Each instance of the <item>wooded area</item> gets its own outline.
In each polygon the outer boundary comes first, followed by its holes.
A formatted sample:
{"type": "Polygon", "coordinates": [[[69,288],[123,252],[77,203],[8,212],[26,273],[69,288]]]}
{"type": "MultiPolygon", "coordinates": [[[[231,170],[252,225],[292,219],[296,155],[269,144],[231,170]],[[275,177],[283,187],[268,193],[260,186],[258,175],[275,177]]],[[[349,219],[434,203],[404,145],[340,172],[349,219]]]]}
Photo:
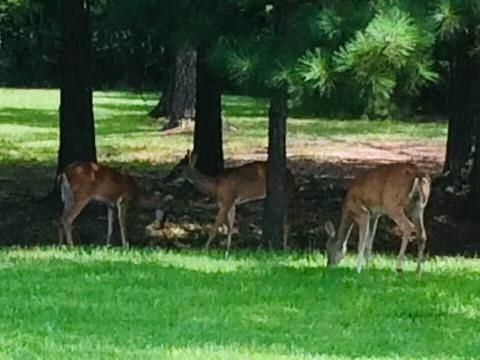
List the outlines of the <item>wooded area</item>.
{"type": "Polygon", "coordinates": [[[444,169],[449,184],[459,191],[468,186],[468,215],[473,218],[480,214],[480,146],[474,146],[479,142],[480,40],[480,5],[474,0],[423,2],[406,0],[338,1],[331,2],[282,0],[270,2],[256,0],[199,2],[184,0],[174,2],[142,0],[133,2],[128,0],[104,1],[4,0],[0,5],[0,84],[7,86],[57,86],[61,87],[59,170],[74,160],[96,160],[94,124],[92,105],[92,88],[129,88],[139,92],[150,90],[161,94],[159,102],[150,112],[151,117],[163,116],[168,119],[167,127],[175,127],[184,119],[195,119],[193,147],[198,156],[197,168],[213,176],[223,170],[222,94],[233,92],[269,98],[268,193],[265,209],[264,237],[276,248],[281,244],[284,206],[281,200],[284,189],[284,170],[286,163],[286,123],[289,112],[368,118],[448,118],[449,127],[444,169]],[[473,171],[465,177],[465,169],[470,163],[473,171]]]}

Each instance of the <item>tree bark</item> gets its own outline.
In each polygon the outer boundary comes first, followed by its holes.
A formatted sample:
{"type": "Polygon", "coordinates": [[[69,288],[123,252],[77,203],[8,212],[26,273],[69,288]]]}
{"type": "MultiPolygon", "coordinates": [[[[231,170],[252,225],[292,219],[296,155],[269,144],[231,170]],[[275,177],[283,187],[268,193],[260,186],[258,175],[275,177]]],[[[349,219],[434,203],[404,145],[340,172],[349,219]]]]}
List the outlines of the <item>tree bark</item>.
{"type": "Polygon", "coordinates": [[[264,242],[269,244],[270,248],[276,249],[280,249],[283,243],[285,234],[284,224],[286,211],[285,200],[285,179],[286,157],[286,136],[287,102],[286,92],[279,90],[272,95],[270,101],[269,116],[268,149],[267,176],[267,189],[266,200],[264,206],[264,213],[263,236],[264,242]]]}
{"type": "Polygon", "coordinates": [[[468,39],[462,39],[458,43],[451,61],[449,99],[449,119],[447,141],[447,148],[445,160],[444,170],[449,172],[450,182],[455,185],[459,185],[461,178],[461,169],[468,157],[473,141],[472,131],[473,129],[473,121],[472,100],[474,95],[472,91],[473,87],[473,83],[472,78],[474,69],[472,59],[469,53],[469,44],[468,39]]]}
{"type": "Polygon", "coordinates": [[[163,81],[163,88],[158,102],[154,108],[149,112],[149,116],[153,118],[168,117],[171,111],[171,100],[173,95],[175,68],[175,61],[176,57],[175,52],[172,48],[166,47],[164,53],[166,61],[165,70],[166,75],[163,81]]]}
{"type": "Polygon", "coordinates": [[[480,58],[476,58],[472,59],[473,63],[473,72],[471,73],[472,89],[471,107],[472,107],[473,126],[475,137],[475,142],[472,172],[470,178],[470,189],[468,203],[468,217],[473,221],[477,221],[480,216],[480,58]]]}
{"type": "Polygon", "coordinates": [[[168,70],[171,74],[167,80],[166,88],[164,90],[162,98],[154,109],[149,114],[154,117],[165,116],[167,119],[166,128],[172,128],[178,126],[181,120],[188,119],[193,119],[195,115],[196,85],[196,64],[197,58],[196,51],[185,47],[175,52],[175,54],[170,56],[168,70]]]}
{"type": "Polygon", "coordinates": [[[57,172],[61,171],[68,164],[75,161],[96,161],[95,133],[92,97],[91,74],[91,38],[89,14],[89,0],[61,0],[61,21],[62,31],[61,54],[60,83],[60,145],[58,153],[58,163],[57,172]]]}
{"type": "Polygon", "coordinates": [[[223,159],[222,121],[221,112],[222,107],[221,100],[221,88],[220,79],[217,77],[208,64],[207,53],[205,49],[199,49],[197,52],[197,82],[196,105],[195,127],[194,134],[194,150],[197,155],[197,168],[204,173],[210,175],[216,175],[222,171],[224,166],[223,159]]]}
{"type": "MultiPolygon", "coordinates": [[[[287,96],[287,92],[284,86],[273,90],[270,98],[268,144],[267,181],[267,193],[264,208],[263,239],[264,243],[268,243],[271,249],[281,249],[284,243],[285,231],[285,217],[286,213],[285,192],[286,147],[286,122],[288,113],[287,96]]],[[[273,10],[274,12],[274,34],[278,43],[282,43],[282,39],[287,35],[288,11],[287,6],[288,0],[280,0],[275,3],[273,10]]]]}

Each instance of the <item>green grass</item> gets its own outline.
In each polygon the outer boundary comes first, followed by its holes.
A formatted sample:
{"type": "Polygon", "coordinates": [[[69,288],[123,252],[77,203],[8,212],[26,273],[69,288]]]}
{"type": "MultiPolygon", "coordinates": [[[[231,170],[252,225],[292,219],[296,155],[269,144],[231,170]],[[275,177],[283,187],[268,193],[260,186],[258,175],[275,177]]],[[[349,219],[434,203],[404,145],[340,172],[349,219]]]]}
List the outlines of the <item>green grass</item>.
{"type": "MultiPolygon", "coordinates": [[[[372,268],[359,275],[354,271],[354,259],[349,256],[339,269],[326,270],[322,255],[309,256],[297,253],[275,254],[235,252],[229,260],[224,260],[221,253],[180,252],[170,253],[157,249],[128,251],[91,248],[60,249],[56,248],[5,249],[0,249],[0,359],[150,358],[155,359],[351,359],[359,357],[381,359],[429,359],[480,358],[480,310],[479,261],[474,259],[448,258],[429,259],[421,279],[413,273],[415,265],[411,262],[406,273],[400,276],[393,272],[394,258],[376,257],[372,268]]],[[[4,165],[0,179],[4,197],[11,191],[20,208],[31,207],[31,194],[44,194],[51,184],[58,146],[58,117],[59,95],[57,90],[0,89],[0,165],[4,165]]],[[[101,161],[147,167],[153,171],[161,164],[170,162],[192,145],[191,135],[160,137],[157,132],[162,125],[144,116],[156,101],[156,95],[121,92],[96,92],[94,98],[98,154],[101,161]]],[[[342,139],[445,139],[445,123],[289,118],[289,140],[325,138],[342,139]]],[[[251,154],[256,148],[266,146],[266,100],[235,96],[224,96],[224,119],[239,130],[224,133],[226,157],[239,150],[251,154]]],[[[35,224],[50,232],[50,222],[41,217],[35,224]]]]}
{"type": "MultiPolygon", "coordinates": [[[[156,122],[146,118],[145,114],[156,104],[156,94],[139,94],[124,92],[95,92],[94,99],[98,153],[101,161],[116,162],[162,163],[173,154],[181,154],[186,148],[191,147],[191,135],[183,135],[171,137],[158,137],[158,131],[161,126],[156,122]]],[[[55,164],[58,147],[58,118],[59,90],[29,89],[14,89],[0,88],[0,145],[3,149],[0,153],[0,163],[7,164],[22,162],[30,162],[55,164]]],[[[434,122],[413,123],[390,120],[383,121],[290,118],[289,123],[289,139],[322,138],[378,138],[405,139],[446,138],[446,124],[434,122]]],[[[226,152],[249,150],[253,147],[266,145],[267,123],[266,119],[267,105],[266,100],[237,96],[223,96],[225,120],[239,130],[225,133],[225,142],[226,152]]]]}
{"type": "Polygon", "coordinates": [[[384,359],[443,359],[480,357],[480,288],[478,284],[480,273],[478,260],[455,258],[432,259],[426,263],[426,272],[419,278],[413,271],[415,264],[410,262],[405,273],[399,276],[393,271],[394,259],[387,257],[376,257],[372,267],[360,274],[354,272],[354,259],[350,257],[337,269],[325,269],[323,256],[317,255],[310,257],[300,254],[235,253],[231,259],[224,260],[221,253],[206,254],[198,252],[168,253],[156,250],[122,250],[79,248],[71,251],[53,248],[34,248],[29,250],[13,249],[0,251],[0,356],[4,358],[28,359],[35,358],[64,359],[94,358],[245,359],[352,359],[357,357],[384,359]]]}

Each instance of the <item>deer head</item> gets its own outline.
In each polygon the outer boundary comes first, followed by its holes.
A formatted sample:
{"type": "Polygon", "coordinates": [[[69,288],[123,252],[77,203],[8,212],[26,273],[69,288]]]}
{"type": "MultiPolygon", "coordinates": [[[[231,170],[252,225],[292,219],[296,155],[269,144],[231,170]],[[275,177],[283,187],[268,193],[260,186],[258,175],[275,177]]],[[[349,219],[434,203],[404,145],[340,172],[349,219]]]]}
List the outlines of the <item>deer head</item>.
{"type": "Polygon", "coordinates": [[[332,222],[328,220],[324,225],[324,229],[328,236],[326,247],[327,257],[327,265],[332,266],[336,265],[341,261],[344,256],[346,252],[346,242],[343,243],[341,240],[336,238],[336,231],[334,226],[332,222]]]}
{"type": "Polygon", "coordinates": [[[186,177],[188,171],[194,168],[197,160],[197,155],[189,150],[187,150],[186,154],[170,172],[164,179],[165,184],[174,180],[182,177],[186,177]]]}

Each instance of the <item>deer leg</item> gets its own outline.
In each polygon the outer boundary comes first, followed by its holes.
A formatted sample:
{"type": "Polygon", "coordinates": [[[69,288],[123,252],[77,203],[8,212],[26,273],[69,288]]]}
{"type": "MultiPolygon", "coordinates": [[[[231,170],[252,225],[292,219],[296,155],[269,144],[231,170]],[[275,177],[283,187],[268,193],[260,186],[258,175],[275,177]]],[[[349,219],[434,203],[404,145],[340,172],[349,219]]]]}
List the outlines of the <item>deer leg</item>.
{"type": "Polygon", "coordinates": [[[418,236],[416,227],[415,226],[406,215],[403,208],[396,208],[389,212],[388,211],[388,216],[394,221],[401,230],[404,237],[407,237],[408,240],[410,240],[417,236],[418,236]]]}
{"type": "Polygon", "coordinates": [[[283,249],[284,251],[288,250],[288,238],[290,227],[289,221],[289,217],[286,212],[284,218],[284,223],[283,242],[283,249]]]}
{"type": "Polygon", "coordinates": [[[357,222],[358,226],[359,238],[358,246],[357,265],[357,272],[360,273],[366,261],[365,258],[365,251],[368,239],[370,235],[369,232],[369,224],[370,222],[368,213],[361,218],[357,222]]]}
{"type": "MultiPolygon", "coordinates": [[[[89,199],[88,198],[83,200],[74,202],[70,204],[65,204],[66,206],[61,217],[61,223],[63,227],[66,237],[66,241],[69,246],[73,246],[72,231],[72,225],[74,221],[83,209],[88,203],[89,199]]],[[[63,244],[63,233],[61,240],[63,244]]]]}
{"type": "Polygon", "coordinates": [[[228,257],[231,244],[231,240],[234,226],[235,216],[236,207],[234,204],[228,212],[227,217],[227,226],[228,230],[225,257],[226,258],[228,257]]]}
{"type": "Polygon", "coordinates": [[[116,206],[118,211],[118,217],[121,234],[122,245],[124,248],[128,248],[129,244],[127,240],[126,227],[125,223],[126,219],[126,215],[127,207],[122,198],[120,198],[117,202],[116,206]]]}
{"type": "Polygon", "coordinates": [[[108,211],[107,216],[108,226],[106,244],[108,246],[110,246],[111,242],[111,236],[113,232],[113,218],[114,208],[113,208],[110,206],[107,207],[108,211]]]}
{"type": "Polygon", "coordinates": [[[204,246],[205,251],[206,249],[207,251],[209,247],[211,242],[216,235],[217,231],[218,231],[218,227],[226,222],[227,209],[223,206],[221,205],[217,214],[216,217],[215,221],[210,230],[208,239],[204,246]]]}
{"type": "Polygon", "coordinates": [[[379,219],[379,216],[375,216],[370,219],[369,228],[369,235],[366,243],[365,260],[367,266],[371,257],[374,238],[376,233],[379,219]]]}
{"type": "Polygon", "coordinates": [[[399,253],[397,258],[396,265],[397,272],[401,272],[403,268],[405,253],[409,241],[411,241],[413,237],[418,237],[418,231],[415,226],[405,214],[403,208],[396,208],[388,214],[392,219],[398,225],[402,232],[402,241],[399,253]]]}
{"type": "Polygon", "coordinates": [[[417,271],[419,274],[422,270],[422,265],[424,258],[424,252],[426,245],[427,239],[426,232],[424,224],[424,206],[421,206],[421,204],[416,204],[412,211],[409,213],[412,219],[417,230],[417,244],[418,248],[417,263],[417,271]]]}
{"type": "Polygon", "coordinates": [[[409,237],[404,235],[402,238],[402,241],[400,249],[396,262],[396,268],[397,272],[402,272],[403,270],[403,266],[405,253],[407,246],[409,242],[409,237]]]}

